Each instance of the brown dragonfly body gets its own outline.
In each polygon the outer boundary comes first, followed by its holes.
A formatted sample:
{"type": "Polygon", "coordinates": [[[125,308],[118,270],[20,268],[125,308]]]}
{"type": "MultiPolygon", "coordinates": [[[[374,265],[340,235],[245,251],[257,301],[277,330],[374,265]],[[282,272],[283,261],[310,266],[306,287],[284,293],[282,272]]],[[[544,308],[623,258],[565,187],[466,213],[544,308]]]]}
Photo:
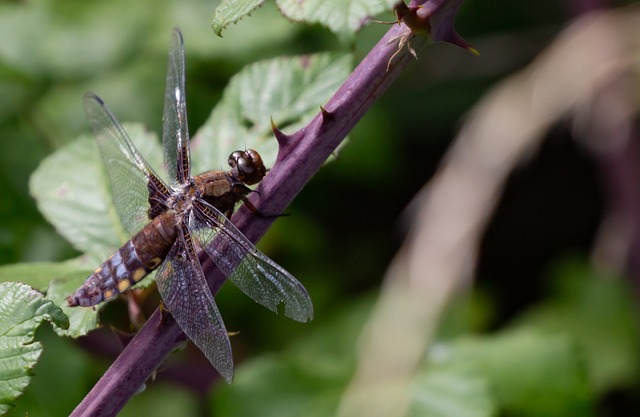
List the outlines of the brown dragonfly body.
{"type": "MultiPolygon", "coordinates": [[[[125,291],[145,277],[162,263],[178,236],[177,226],[179,213],[184,212],[187,205],[192,204],[193,200],[199,196],[228,217],[232,213],[236,203],[242,200],[253,212],[258,211],[245,197],[252,191],[245,185],[252,185],[258,182],[264,177],[266,170],[259,154],[254,150],[244,151],[235,151],[229,156],[230,171],[211,171],[195,176],[192,183],[171,198],[167,199],[167,203],[151,205],[148,212],[151,221],[145,226],[92,273],[75,293],[67,298],[68,305],[86,307],[96,305],[125,291]]],[[[162,201],[156,197],[157,187],[149,187],[150,201],[162,201]]]]}

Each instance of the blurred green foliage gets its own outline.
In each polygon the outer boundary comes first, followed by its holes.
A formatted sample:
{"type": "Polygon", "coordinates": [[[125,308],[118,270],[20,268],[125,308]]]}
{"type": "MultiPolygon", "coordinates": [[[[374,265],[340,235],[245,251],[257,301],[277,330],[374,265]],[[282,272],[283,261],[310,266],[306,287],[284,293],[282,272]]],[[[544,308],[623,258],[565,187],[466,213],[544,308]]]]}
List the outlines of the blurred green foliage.
{"type": "MultiPolygon", "coordinates": [[[[528,62],[569,19],[557,1],[520,4],[503,0],[495,2],[469,1],[463,6],[456,26],[483,54],[479,59],[447,45],[431,45],[353,131],[350,144],[304,190],[290,208],[293,215],[277,221],[260,247],[299,278],[313,296],[317,320],[304,326],[266,313],[229,285],[216,297],[229,331],[242,330],[233,340],[238,371],[234,384],[208,391],[209,378],[199,385],[185,377],[172,377],[170,365],[125,407],[121,415],[194,416],[213,410],[218,416],[332,415],[355,366],[357,337],[371,305],[370,289],[377,287],[403,232],[395,229],[400,214],[415,191],[429,179],[463,115],[491,84],[528,62]]],[[[192,132],[205,123],[230,77],[247,64],[266,58],[330,50],[343,52],[351,48],[320,27],[292,24],[281,17],[271,1],[224,31],[222,40],[213,35],[210,22],[215,3],[203,1],[38,1],[0,3],[0,190],[0,264],[63,261],[79,254],[42,218],[28,189],[29,178],[43,159],[88,131],[81,104],[82,93],[96,90],[124,122],[141,122],[153,132],[160,132],[168,34],[173,26],[182,28],[186,40],[189,123],[192,132]]],[[[505,316],[500,307],[508,303],[493,283],[480,281],[478,292],[452,306],[440,329],[441,337],[425,358],[424,371],[416,377],[412,415],[478,416],[483,415],[595,415],[598,409],[640,409],[629,399],[639,386],[638,325],[629,291],[618,278],[601,277],[579,261],[554,271],[553,286],[535,293],[539,298],[520,305],[517,313],[505,316]],[[623,406],[612,404],[606,395],[623,395],[623,406]]],[[[67,416],[112,360],[114,353],[91,354],[69,339],[57,337],[45,324],[35,336],[45,346],[32,383],[9,415],[67,416]]],[[[388,28],[370,24],[357,37],[353,50],[358,59],[366,53],[388,28]]],[[[68,272],[50,270],[58,279],[48,291],[62,298],[68,272]]],[[[47,264],[43,264],[43,275],[29,277],[36,288],[47,290],[47,264]]],[[[538,277],[549,268],[547,260],[536,263],[538,277]]],[[[576,245],[553,254],[554,260],[581,245],[576,245]]],[[[3,270],[18,279],[20,270],[3,270]]],[[[195,366],[184,373],[198,374],[195,366]]],[[[391,13],[379,18],[392,21],[391,13]]]]}

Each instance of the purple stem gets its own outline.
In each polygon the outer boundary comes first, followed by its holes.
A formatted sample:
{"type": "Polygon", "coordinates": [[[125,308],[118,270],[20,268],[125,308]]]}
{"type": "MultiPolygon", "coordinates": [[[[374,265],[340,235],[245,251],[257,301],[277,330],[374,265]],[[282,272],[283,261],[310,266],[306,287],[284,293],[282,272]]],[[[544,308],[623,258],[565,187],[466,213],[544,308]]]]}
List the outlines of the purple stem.
{"type": "MultiPolygon", "coordinates": [[[[276,163],[262,182],[257,193],[252,194],[253,203],[264,213],[282,213],[294,198],[367,111],[387,89],[412,58],[405,47],[398,53],[387,71],[387,65],[392,55],[397,51],[398,43],[395,39],[407,29],[405,25],[393,25],[324,107],[307,126],[289,136],[275,132],[280,144],[280,149],[276,163]]],[[[187,338],[170,315],[158,308],[70,416],[115,416],[138,390],[171,351],[187,338]]],[[[262,237],[272,222],[274,218],[260,218],[242,206],[231,219],[237,226],[254,244],[262,237]]],[[[201,264],[214,293],[220,288],[226,279],[208,259],[201,264]]],[[[415,37],[411,42],[415,50],[426,44],[423,37],[415,37]]]]}

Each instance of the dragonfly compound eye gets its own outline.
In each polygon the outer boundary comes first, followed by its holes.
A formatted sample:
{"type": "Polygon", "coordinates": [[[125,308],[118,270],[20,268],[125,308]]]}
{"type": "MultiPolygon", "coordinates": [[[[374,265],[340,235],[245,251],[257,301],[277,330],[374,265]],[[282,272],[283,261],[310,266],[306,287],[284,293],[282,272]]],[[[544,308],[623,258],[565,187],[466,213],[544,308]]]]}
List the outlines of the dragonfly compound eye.
{"type": "Polygon", "coordinates": [[[253,161],[245,157],[242,157],[237,160],[238,165],[237,165],[242,174],[246,176],[251,176],[255,171],[255,165],[253,161]]]}
{"type": "Polygon", "coordinates": [[[230,154],[228,161],[228,163],[232,168],[236,168],[239,159],[244,157],[245,153],[244,151],[236,150],[230,154]]]}
{"type": "Polygon", "coordinates": [[[231,154],[229,158],[229,165],[236,170],[239,179],[246,184],[250,185],[255,184],[262,180],[266,174],[266,170],[259,154],[255,150],[249,149],[245,151],[236,151],[231,154]]]}

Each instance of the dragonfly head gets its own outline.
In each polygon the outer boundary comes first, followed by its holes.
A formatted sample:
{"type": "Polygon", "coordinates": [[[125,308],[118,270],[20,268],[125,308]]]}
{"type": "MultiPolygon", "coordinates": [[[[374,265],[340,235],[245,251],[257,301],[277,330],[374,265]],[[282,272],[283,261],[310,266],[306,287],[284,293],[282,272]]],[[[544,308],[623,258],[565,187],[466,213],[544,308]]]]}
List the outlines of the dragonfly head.
{"type": "Polygon", "coordinates": [[[238,150],[233,152],[229,157],[228,163],[236,173],[239,180],[248,185],[256,184],[265,176],[266,170],[260,156],[257,151],[250,149],[242,151],[238,150]]]}

